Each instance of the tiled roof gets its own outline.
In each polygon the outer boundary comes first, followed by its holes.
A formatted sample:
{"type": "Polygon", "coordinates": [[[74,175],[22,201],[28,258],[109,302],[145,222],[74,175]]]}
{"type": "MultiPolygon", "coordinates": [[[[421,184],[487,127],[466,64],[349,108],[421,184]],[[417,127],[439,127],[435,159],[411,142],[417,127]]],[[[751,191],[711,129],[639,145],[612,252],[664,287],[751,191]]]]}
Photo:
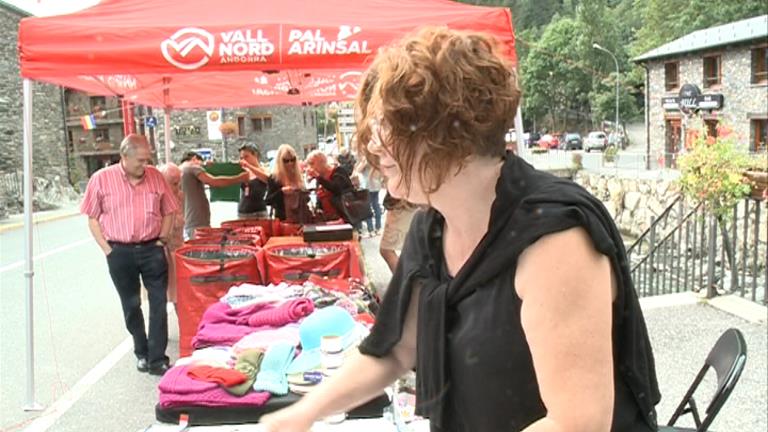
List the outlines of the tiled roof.
{"type": "Polygon", "coordinates": [[[680,38],[649,51],[633,59],[635,63],[663,57],[668,57],[715,47],[762,39],[768,39],[768,15],[764,15],[692,32],[680,38]]]}

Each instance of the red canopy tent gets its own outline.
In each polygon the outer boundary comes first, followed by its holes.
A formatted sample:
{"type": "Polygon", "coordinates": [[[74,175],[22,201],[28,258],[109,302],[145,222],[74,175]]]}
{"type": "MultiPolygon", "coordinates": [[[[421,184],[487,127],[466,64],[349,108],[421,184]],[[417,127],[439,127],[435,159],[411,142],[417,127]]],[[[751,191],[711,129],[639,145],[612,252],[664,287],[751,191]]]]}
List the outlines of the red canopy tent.
{"type": "MultiPolygon", "coordinates": [[[[83,11],[62,16],[24,18],[19,25],[20,74],[24,79],[24,145],[25,275],[27,286],[27,408],[35,410],[34,389],[32,218],[32,80],[47,82],[96,94],[120,96],[127,101],[165,109],[166,140],[170,137],[168,111],[172,109],[313,103],[351,99],[357,90],[361,73],[380,47],[423,25],[444,25],[451,28],[481,31],[495,36],[512,62],[516,62],[511,14],[508,9],[467,5],[446,0],[260,0],[162,0],[102,0],[99,4],[83,11]]],[[[169,145],[166,141],[166,160],[169,156],[169,145]]]]}
{"type": "Polygon", "coordinates": [[[514,38],[509,9],[480,7],[443,0],[292,0],[274,1],[228,0],[218,3],[200,0],[103,0],[100,4],[74,14],[42,18],[25,18],[19,26],[21,76],[99,94],[123,96],[126,100],[156,107],[190,108],[252,106],[258,104],[293,104],[351,99],[360,75],[348,73],[363,70],[378,48],[423,25],[437,25],[488,32],[502,43],[506,54],[514,61],[514,38]]]}

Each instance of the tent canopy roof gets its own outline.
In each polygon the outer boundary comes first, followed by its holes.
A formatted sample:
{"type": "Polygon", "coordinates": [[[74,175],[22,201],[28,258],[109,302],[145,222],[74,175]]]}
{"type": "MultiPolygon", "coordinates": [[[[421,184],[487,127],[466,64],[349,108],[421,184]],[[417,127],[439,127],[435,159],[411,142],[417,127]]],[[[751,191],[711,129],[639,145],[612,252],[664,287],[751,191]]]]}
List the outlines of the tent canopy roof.
{"type": "Polygon", "coordinates": [[[157,107],[189,108],[313,103],[350,99],[355,93],[362,73],[378,48],[424,25],[444,25],[452,28],[482,31],[493,35],[501,42],[506,55],[515,62],[514,39],[509,9],[481,7],[442,0],[327,0],[316,2],[301,0],[262,1],[246,0],[225,0],[213,4],[208,0],[103,0],[95,6],[73,14],[42,18],[26,18],[21,21],[19,35],[21,72],[23,77],[57,84],[97,94],[122,96],[131,101],[157,107]]]}

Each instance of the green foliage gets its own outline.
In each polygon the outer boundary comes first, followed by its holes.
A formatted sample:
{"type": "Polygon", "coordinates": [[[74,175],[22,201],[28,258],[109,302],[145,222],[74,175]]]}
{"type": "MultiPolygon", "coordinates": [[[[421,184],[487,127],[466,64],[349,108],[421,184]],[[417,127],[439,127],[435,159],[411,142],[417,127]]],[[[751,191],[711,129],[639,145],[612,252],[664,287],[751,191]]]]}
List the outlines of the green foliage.
{"type": "Polygon", "coordinates": [[[701,123],[693,127],[697,133],[693,147],[689,152],[680,157],[679,162],[682,176],[679,181],[682,193],[688,198],[703,205],[716,214],[719,218],[728,220],[732,213],[732,208],[742,199],[749,195],[751,187],[743,175],[744,170],[747,164],[747,156],[736,148],[736,135],[724,128],[719,127],[719,137],[710,136],[706,127],[701,123]]]}

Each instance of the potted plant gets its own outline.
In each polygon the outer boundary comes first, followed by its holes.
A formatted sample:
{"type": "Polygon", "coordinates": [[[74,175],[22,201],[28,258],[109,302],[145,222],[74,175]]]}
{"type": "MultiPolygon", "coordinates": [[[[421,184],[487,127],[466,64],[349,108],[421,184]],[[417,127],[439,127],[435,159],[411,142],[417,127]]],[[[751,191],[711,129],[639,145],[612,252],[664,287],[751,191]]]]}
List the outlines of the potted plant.
{"type": "Polygon", "coordinates": [[[768,199],[768,153],[757,153],[752,155],[748,158],[744,173],[745,178],[747,179],[751,187],[751,198],[758,200],[764,200],[768,199]]]}
{"type": "MultiPolygon", "coordinates": [[[[709,130],[700,119],[694,119],[690,135],[693,139],[693,146],[685,154],[678,158],[681,175],[679,182],[682,194],[693,202],[703,205],[714,216],[709,223],[709,236],[716,236],[718,225],[723,239],[723,246],[731,268],[736,267],[736,258],[728,240],[726,222],[733,217],[733,208],[751,193],[751,183],[743,176],[748,158],[746,152],[737,148],[737,138],[730,128],[721,125],[716,128],[716,136],[710,135],[709,130]]],[[[708,289],[708,298],[716,295],[715,287],[711,285],[708,289]]]]}
{"type": "Polygon", "coordinates": [[[220,126],[219,127],[220,132],[224,135],[227,136],[232,136],[236,134],[238,129],[237,125],[233,122],[229,121],[225,122],[222,122],[220,126]]]}
{"type": "Polygon", "coordinates": [[[701,203],[721,220],[727,219],[731,216],[733,207],[741,200],[748,196],[751,191],[750,183],[743,174],[748,164],[748,158],[746,153],[737,149],[736,135],[727,127],[721,126],[717,127],[717,136],[712,136],[704,125],[700,123],[692,128],[693,144],[692,148],[678,159],[681,172],[680,184],[682,193],[694,202],[701,203]]]}

